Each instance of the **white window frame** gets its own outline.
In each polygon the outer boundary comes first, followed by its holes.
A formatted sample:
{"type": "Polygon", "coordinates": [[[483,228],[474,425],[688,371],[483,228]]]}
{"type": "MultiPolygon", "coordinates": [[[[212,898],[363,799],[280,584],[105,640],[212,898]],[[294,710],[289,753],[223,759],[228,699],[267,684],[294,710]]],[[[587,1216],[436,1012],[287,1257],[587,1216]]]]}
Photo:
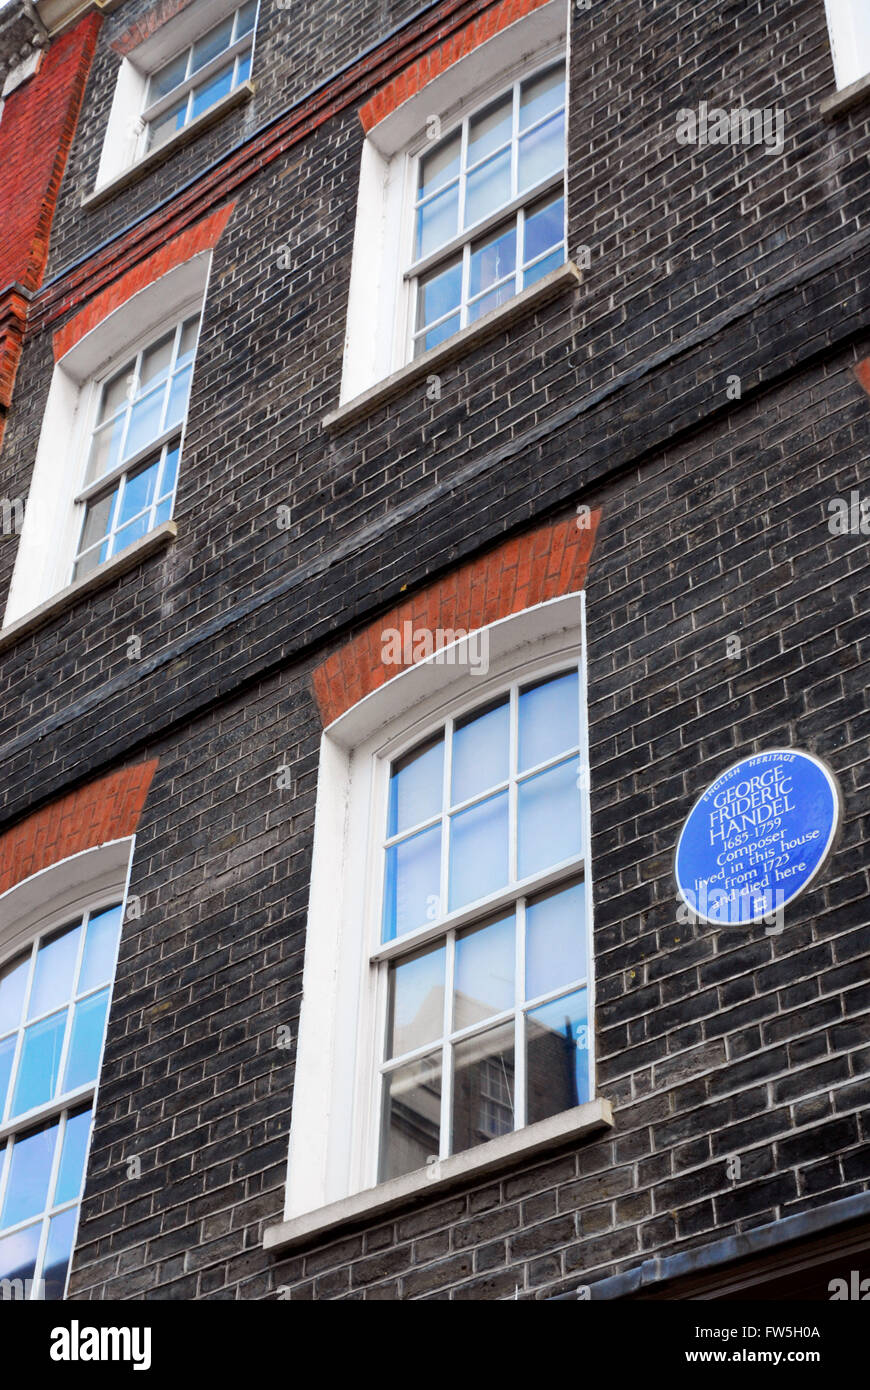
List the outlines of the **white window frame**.
{"type": "MultiPolygon", "coordinates": [[[[56,363],[49,390],[3,623],[5,629],[68,587],[80,538],[86,500],[95,490],[84,484],[88,450],[98,407],[101,382],[120,368],[143,346],[189,315],[205,309],[212,250],[198,254],[137,293],[95,327],[56,363]]],[[[181,471],[190,408],[181,429],[181,471]]],[[[109,474],[100,479],[98,491],[106,487],[109,474]]],[[[127,460],[122,471],[129,472],[135,461],[127,460]]],[[[125,552],[104,562],[107,567],[125,552]]],[[[192,388],[196,380],[196,358],[192,388]]]]}
{"type": "MultiPolygon", "coordinates": [[[[460,302],[460,331],[468,326],[471,303],[489,296],[499,285],[493,285],[473,298],[470,294],[470,267],[472,246],[512,221],[517,227],[517,253],[514,280],[520,282],[516,294],[524,288],[525,274],[535,264],[525,265],[521,250],[524,245],[524,224],[528,209],[561,191],[565,202],[562,243],[567,252],[567,114],[568,110],[567,57],[564,46],[559,46],[547,59],[517,68],[508,83],[467,105],[460,117],[444,127],[441,139],[429,142],[423,134],[408,151],[410,238],[403,279],[406,283],[407,321],[404,361],[411,362],[418,355],[416,340],[432,332],[440,320],[417,332],[416,324],[419,282],[422,276],[462,254],[462,288],[460,302]],[[462,151],[459,181],[459,222],[464,221],[464,202],[467,183],[466,152],[470,122],[494,100],[512,94],[513,103],[510,151],[511,155],[512,189],[517,183],[519,137],[520,87],[560,61],[565,64],[565,136],[562,168],[525,192],[517,192],[500,208],[459,232],[437,249],[415,260],[416,216],[420,205],[419,190],[420,162],[423,156],[460,130],[462,151]]],[[[530,126],[525,134],[552,119],[552,111],[530,126]]],[[[553,254],[551,249],[537,260],[553,254]]],[[[455,317],[455,312],[444,317],[455,317]]]]}
{"type": "MultiPolygon", "coordinates": [[[[191,46],[207,32],[240,8],[240,0],[208,0],[208,3],[191,4],[140,44],[121,62],[101,156],[94,192],[110,184],[147,157],[147,118],[154,110],[171,105],[180,93],[180,89],[148,107],[147,100],[149,79],[153,73],[191,46]]],[[[157,151],[170,148],[173,142],[232,98],[240,90],[237,86],[158,147],[157,151]]],[[[256,42],[260,13],[259,8],[252,33],[234,46],[241,51],[250,46],[252,72],[256,53],[256,42]]],[[[196,86],[210,70],[217,71],[228,59],[228,50],[186,81],[196,86]]]]}
{"type": "MultiPolygon", "coordinates": [[[[460,717],[518,680],[525,684],[580,662],[581,768],[588,765],[586,718],[585,629],[583,595],[553,600],[489,626],[490,670],[484,679],[435,658],[404,671],[357,704],[324,732],[321,749],[314,845],[285,1217],[288,1221],[378,1186],[381,1045],[386,1019],[385,967],[373,972],[369,961],[406,953],[427,934],[441,934],[448,918],[382,946],[380,939],[382,892],[382,832],[390,760],[422,739],[449,716],[460,717]]],[[[584,795],[582,860],[535,877],[533,893],[546,891],[547,879],[584,879],[587,932],[590,1101],[595,1098],[594,1023],[595,996],[588,790],[584,795]]],[[[453,924],[486,916],[491,900],[449,915],[453,924]]],[[[465,1153],[486,1162],[488,1143],[465,1153]]],[[[513,884],[506,893],[512,902],[522,894],[513,884]]],[[[523,1129],[509,1136],[522,1144],[523,1129]]]]}
{"type": "MultiPolygon", "coordinates": [[[[417,164],[420,154],[433,145],[427,138],[427,123],[437,114],[444,134],[504,92],[514,82],[567,55],[567,0],[552,0],[510,25],[454,64],[377,124],[369,133],[362,150],[340,400],[343,405],[408,365],[412,359],[415,296],[413,282],[405,273],[413,270],[414,209],[417,193],[417,164]]],[[[477,240],[488,225],[488,218],[469,230],[477,240]]],[[[493,218],[495,227],[511,214],[504,208],[493,218]]],[[[570,108],[570,79],[566,87],[566,107],[570,108]]]]}
{"type": "MultiPolygon", "coordinates": [[[[0,895],[0,971],[28,949],[32,952],[28,988],[39,943],[55,932],[105,908],[120,904],[122,928],[113,965],[103,1040],[95,1080],[4,1122],[0,1115],[0,1211],[11,1171],[13,1138],[44,1123],[59,1120],[60,1131],[55,1142],[54,1166],[49,1181],[49,1192],[53,1189],[63,1138],[63,1132],[69,1112],[89,1104],[95,1116],[103,1058],[117,970],[117,960],[129,892],[135,837],[130,837],[79,853],[36,874],[0,895]]],[[[3,1238],[33,1224],[38,1218],[43,1224],[30,1299],[38,1300],[50,1218],[60,1212],[81,1206],[81,1194],[75,1200],[45,1208],[40,1217],[30,1217],[2,1232],[3,1238]]],[[[64,1049],[58,1069],[62,1077],[71,1034],[71,1010],[66,1025],[64,1049]]],[[[78,1234],[77,1214],[64,1293],[65,1298],[78,1234]]],[[[93,1126],[93,1118],[84,1159],[83,1173],[86,1177],[93,1126]]],[[[24,1032],[22,1026],[16,1051],[16,1065],[24,1032]]],[[[79,946],[79,961],[84,943],[84,931],[79,946]]]]}
{"type": "Polygon", "coordinates": [[[870,11],[867,7],[869,0],[825,0],[828,27],[837,87],[841,90],[870,75],[870,11]]]}
{"type": "MultiPolygon", "coordinates": [[[[178,437],[179,459],[175,482],[171,496],[170,519],[173,514],[183,458],[184,437],[187,423],[187,409],[182,422],[169,429],[163,429],[149,443],[89,483],[86,478],[92,443],[95,435],[103,386],[123,367],[124,362],[116,359],[86,384],[82,412],[82,426],[75,443],[78,455],[77,468],[78,486],[72,502],[78,518],[78,532],[66,583],[74,582],[76,568],[82,556],[80,549],[88,506],[117,485],[121,484],[121,499],[127,479],[147,460],[159,452],[163,467],[171,443],[178,437]]],[[[173,366],[175,362],[183,322],[199,313],[200,321],[193,361],[194,371],[201,325],[202,301],[196,298],[181,308],[162,324],[142,335],[131,345],[125,360],[133,362],[133,373],[138,381],[142,355],[161,338],[174,329],[173,366]]],[[[150,507],[153,522],[160,494],[158,493],[150,507]]],[[[123,549],[111,553],[103,564],[123,553],[123,549]]],[[[106,539],[114,540],[118,528],[113,526],[106,539]]],[[[117,504],[113,509],[113,518],[120,509],[117,504]]],[[[164,405],[164,413],[169,400],[168,393],[164,405]]]]}
{"type": "MultiPolygon", "coordinates": [[[[527,999],[521,990],[525,966],[522,959],[527,901],[586,878],[588,863],[588,794],[582,796],[585,826],[582,853],[523,879],[518,877],[517,858],[518,788],[573,756],[579,756],[581,769],[586,766],[584,676],[581,650],[572,656],[535,662],[528,672],[522,667],[506,684],[487,681],[486,691],[476,689],[476,680],[445,717],[426,727],[416,724],[412,742],[401,732],[375,755],[375,814],[370,841],[369,881],[381,888],[373,896],[369,924],[369,970],[372,975],[377,1037],[386,1039],[388,1023],[389,969],[391,962],[404,960],[421,947],[444,944],[451,963],[458,932],[512,911],[516,918],[515,1000],[509,1009],[461,1030],[448,1027],[446,1020],[439,1038],[408,1053],[386,1058],[383,1048],[375,1059],[367,1103],[373,1162],[365,1164],[369,1187],[378,1182],[385,1077],[398,1067],[437,1052],[442,1058],[440,1136],[439,1160],[449,1158],[453,1101],[453,1069],[449,1066],[450,1054],[457,1041],[485,1036],[490,1029],[511,1023],[514,1029],[515,1089],[513,1133],[527,1127],[526,1049],[525,1016],[533,1010],[589,987],[589,978],[568,982],[538,998],[527,999]],[[381,935],[385,845],[405,840],[413,829],[384,840],[383,829],[387,823],[391,763],[432,736],[455,725],[492,698],[510,696],[510,747],[516,750],[519,694],[525,686],[575,670],[579,675],[578,736],[577,753],[565,752],[541,767],[511,773],[505,785],[509,800],[509,883],[500,890],[438,917],[434,922],[383,943],[381,935]]],[[[438,818],[442,826],[440,901],[447,903],[450,847],[449,824],[451,817],[497,793],[493,787],[458,807],[449,807],[450,758],[445,755],[445,798],[438,818]]],[[[589,1097],[594,1093],[593,1048],[587,1048],[589,1097]]],[[[591,969],[591,938],[586,947],[587,971],[591,969]]],[[[446,996],[450,996],[451,977],[448,971],[446,996]]],[[[366,1087],[365,1071],[359,1085],[366,1087]]]]}

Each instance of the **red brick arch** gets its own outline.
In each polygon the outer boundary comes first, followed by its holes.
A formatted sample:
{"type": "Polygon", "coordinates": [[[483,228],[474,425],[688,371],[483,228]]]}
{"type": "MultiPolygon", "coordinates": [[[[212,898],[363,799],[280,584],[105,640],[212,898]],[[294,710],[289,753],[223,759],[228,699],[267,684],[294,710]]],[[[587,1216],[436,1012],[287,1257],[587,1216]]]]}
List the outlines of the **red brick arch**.
{"type": "Polygon", "coordinates": [[[28,817],[0,837],[0,894],[37,872],[87,849],[132,835],[136,829],[158,762],[153,760],[122,769],[67,795],[28,817]]]}
{"type": "Polygon", "coordinates": [[[401,629],[404,622],[412,622],[414,629],[472,631],[546,601],[583,589],[601,512],[589,512],[584,521],[573,515],[501,544],[484,555],[466,563],[384,615],[328,657],[313,673],[314,690],[324,727],[331,723],[358,701],[396,676],[403,668],[385,666],[382,657],[382,635],[385,629],[401,629]]]}

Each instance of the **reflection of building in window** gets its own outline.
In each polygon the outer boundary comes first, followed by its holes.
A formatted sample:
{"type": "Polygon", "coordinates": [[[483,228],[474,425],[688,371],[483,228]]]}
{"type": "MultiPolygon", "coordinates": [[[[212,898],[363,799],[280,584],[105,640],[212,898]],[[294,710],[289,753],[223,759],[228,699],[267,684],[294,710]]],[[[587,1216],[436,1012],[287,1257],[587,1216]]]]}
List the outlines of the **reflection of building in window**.
{"type": "Polygon", "coordinates": [[[480,1136],[482,1140],[509,1133],[513,1128],[513,1069],[508,1077],[506,1066],[502,1060],[487,1059],[479,1068],[480,1090],[480,1136]]]}

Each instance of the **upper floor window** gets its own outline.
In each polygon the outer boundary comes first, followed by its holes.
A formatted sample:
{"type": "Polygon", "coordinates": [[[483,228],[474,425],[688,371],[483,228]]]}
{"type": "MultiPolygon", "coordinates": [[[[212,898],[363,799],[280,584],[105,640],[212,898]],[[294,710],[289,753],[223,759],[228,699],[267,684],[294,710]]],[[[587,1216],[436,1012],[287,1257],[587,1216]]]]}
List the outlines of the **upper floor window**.
{"type": "Polygon", "coordinates": [[[390,765],[384,848],[382,943],[371,959],[386,996],[386,1044],[380,1063],[381,1113],[379,1180],[393,1178],[581,1104],[589,1098],[587,969],[580,764],[580,677],[577,667],[527,684],[517,683],[488,704],[456,718],[390,765]]]}
{"type": "Polygon", "coordinates": [[[417,157],[413,262],[405,277],[414,282],[413,356],[430,349],[525,289],[566,259],[564,179],[565,159],[565,62],[561,61],[515,83],[498,98],[467,118],[445,138],[417,157]]]}
{"type": "Polygon", "coordinates": [[[144,127],[142,154],[163,145],[171,136],[201,115],[250,78],[253,42],[259,0],[250,0],[152,73],[149,79],[142,119],[144,127]]]}
{"type": "Polygon", "coordinates": [[[828,22],[836,79],[838,88],[844,88],[870,73],[870,5],[867,0],[826,0],[828,22]]]}
{"type": "Polygon", "coordinates": [[[196,312],[156,339],[94,387],[99,398],[86,450],[83,487],[76,499],[84,514],[71,578],[79,579],[171,517],[178,476],[182,430],[187,413],[200,318],[196,312]]]}
{"type": "Polygon", "coordinates": [[[544,1144],[554,1135],[586,1124],[595,1108],[588,793],[581,598],[571,594],[483,628],[488,644],[488,673],[456,672],[465,662],[460,641],[454,662],[424,661],[403,671],[341,715],[324,733],[321,750],[286,1212],[295,1219],[398,1179],[409,1190],[544,1144]]]}
{"type": "Polygon", "coordinates": [[[567,259],[565,186],[567,105],[566,12],[565,0],[547,0],[447,65],[404,100],[391,93],[375,123],[376,99],[363,109],[368,131],[362,154],[340,402],[344,405],[428,352],[437,349],[562,266],[567,259]]]}
{"type": "Polygon", "coordinates": [[[20,1281],[18,1295],[58,1300],[64,1296],[78,1218],[98,1078],[122,918],[122,906],[97,902],[64,926],[36,937],[29,947],[0,968],[0,1280],[20,1281]]]}
{"type": "Polygon", "coordinates": [[[250,91],[259,0],[207,0],[185,6],[127,53],[120,65],[94,190],[95,194],[122,177],[142,161],[185,136],[235,102],[243,100],[250,91]]]}
{"type": "Polygon", "coordinates": [[[6,628],[74,583],[87,579],[137,545],[147,550],[151,533],[155,546],[171,539],[170,523],[174,513],[211,251],[197,254],[138,291],[62,352],[55,366],[45,410],[4,618],[6,628]]]}

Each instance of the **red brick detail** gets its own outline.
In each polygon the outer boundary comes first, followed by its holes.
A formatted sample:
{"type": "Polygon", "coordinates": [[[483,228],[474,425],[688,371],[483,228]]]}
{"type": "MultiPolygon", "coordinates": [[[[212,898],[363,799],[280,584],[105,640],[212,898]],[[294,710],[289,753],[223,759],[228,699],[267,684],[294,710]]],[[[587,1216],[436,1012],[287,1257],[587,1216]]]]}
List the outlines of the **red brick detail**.
{"type": "Polygon", "coordinates": [[[132,835],[137,827],[157,765],[157,759],[122,769],[69,794],[30,816],[0,837],[0,894],[26,878],[77,853],[132,835]]]}
{"type": "Polygon", "coordinates": [[[112,49],[122,57],[126,56],[165,24],[188,6],[193,0],[161,0],[152,9],[136,22],[111,44],[112,49]]]}
{"type": "Polygon", "coordinates": [[[870,356],[857,363],[854,368],[854,373],[859,383],[868,395],[870,395],[870,356]]]}
{"type": "Polygon", "coordinates": [[[375,94],[358,112],[366,134],[384,118],[459,60],[518,20],[546,4],[549,0],[500,0],[500,2],[409,66],[375,94]]]}
{"type": "Polygon", "coordinates": [[[507,541],[482,556],[464,564],[374,622],[332,654],[313,673],[314,690],[324,726],[328,726],[355,703],[401,673],[402,666],[386,666],[382,660],[383,632],[389,628],[403,632],[403,624],[410,621],[415,631],[473,630],[557,597],[580,591],[584,586],[600,516],[597,511],[589,515],[589,524],[581,528],[576,516],[546,524],[518,538],[507,541]]]}
{"type": "Polygon", "coordinates": [[[59,360],[89,332],[110,314],[140,291],[197,254],[214,247],[219,240],[235,207],[235,203],[231,202],[186,230],[137,265],[92,299],[87,306],[55,333],[53,341],[55,360],[59,360]]]}
{"type": "Polygon", "coordinates": [[[27,321],[28,298],[13,285],[5,294],[0,294],[0,409],[7,410],[11,403],[15,379],[20,358],[23,339],[27,321]]]}
{"type": "Polygon", "coordinates": [[[0,290],[15,281],[29,289],[38,288],[46,262],[52,221],[102,18],[98,13],[91,13],[69,32],[52,43],[36,75],[8,96],[0,123],[0,166],[4,173],[0,183],[0,290]]]}

